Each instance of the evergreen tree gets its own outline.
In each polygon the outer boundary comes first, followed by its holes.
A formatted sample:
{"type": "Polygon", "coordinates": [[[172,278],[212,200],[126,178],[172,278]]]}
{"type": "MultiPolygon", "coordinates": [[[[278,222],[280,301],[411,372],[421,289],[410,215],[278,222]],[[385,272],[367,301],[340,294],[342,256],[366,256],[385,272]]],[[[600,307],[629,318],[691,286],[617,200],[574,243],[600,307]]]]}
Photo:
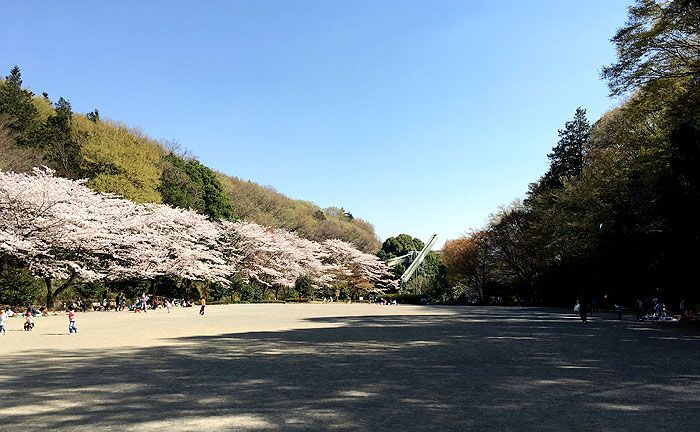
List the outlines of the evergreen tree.
{"type": "Polygon", "coordinates": [[[8,114],[10,118],[9,128],[15,133],[16,143],[20,146],[26,147],[35,145],[35,134],[39,127],[38,118],[39,114],[35,106],[32,102],[33,94],[29,91],[22,88],[21,72],[16,65],[11,71],[9,76],[6,76],[4,84],[0,86],[0,114],[8,114]]]}
{"type": "Polygon", "coordinates": [[[41,131],[40,136],[40,141],[42,146],[45,150],[45,157],[50,166],[55,169],[60,176],[71,178],[79,178],[81,173],[80,168],[81,155],[79,147],[72,137],[71,130],[71,125],[73,113],[69,102],[61,97],[55,105],[55,115],[48,118],[41,131]]]}
{"type": "Polygon", "coordinates": [[[237,216],[229,198],[225,193],[221,184],[214,171],[194,160],[185,161],[171,152],[162,159],[164,163],[160,190],[164,203],[178,207],[194,209],[203,213],[213,220],[225,219],[232,221],[236,220],[237,216]]]}
{"type": "Polygon", "coordinates": [[[547,189],[559,187],[563,178],[569,178],[578,176],[583,168],[585,146],[590,136],[591,127],[586,118],[586,111],[580,107],[576,109],[573,121],[565,122],[565,128],[558,131],[560,139],[548,157],[551,161],[549,171],[544,175],[543,184],[547,189]]]}
{"type": "Polygon", "coordinates": [[[94,109],[93,111],[86,114],[86,117],[91,121],[95,123],[100,120],[100,117],[98,109],[94,109]]]}

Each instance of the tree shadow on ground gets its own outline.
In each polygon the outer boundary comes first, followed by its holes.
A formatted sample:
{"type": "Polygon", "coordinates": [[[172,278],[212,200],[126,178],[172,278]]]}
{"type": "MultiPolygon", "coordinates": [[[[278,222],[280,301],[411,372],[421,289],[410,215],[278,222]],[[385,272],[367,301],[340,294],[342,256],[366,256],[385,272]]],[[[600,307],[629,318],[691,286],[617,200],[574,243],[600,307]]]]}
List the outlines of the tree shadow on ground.
{"type": "Polygon", "coordinates": [[[675,427],[691,430],[696,426],[694,414],[700,400],[700,375],[696,361],[700,339],[697,331],[666,329],[597,318],[587,327],[562,311],[510,308],[454,308],[451,315],[334,317],[309,320],[328,327],[272,332],[233,333],[175,339],[174,344],[130,350],[58,353],[51,358],[14,358],[1,374],[0,415],[3,430],[32,427],[54,430],[304,430],[476,430],[636,430],[675,427]]]}

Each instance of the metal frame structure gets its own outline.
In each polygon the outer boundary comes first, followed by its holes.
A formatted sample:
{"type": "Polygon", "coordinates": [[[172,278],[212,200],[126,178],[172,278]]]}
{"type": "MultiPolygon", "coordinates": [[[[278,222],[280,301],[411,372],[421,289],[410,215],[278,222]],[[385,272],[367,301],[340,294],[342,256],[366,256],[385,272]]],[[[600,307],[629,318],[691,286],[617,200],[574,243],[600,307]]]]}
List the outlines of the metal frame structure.
{"type": "Polygon", "coordinates": [[[386,264],[391,267],[403,263],[410,262],[410,264],[400,278],[401,285],[404,286],[415,273],[436,241],[437,239],[437,234],[433,234],[421,251],[411,251],[405,255],[387,260],[386,264]]]}

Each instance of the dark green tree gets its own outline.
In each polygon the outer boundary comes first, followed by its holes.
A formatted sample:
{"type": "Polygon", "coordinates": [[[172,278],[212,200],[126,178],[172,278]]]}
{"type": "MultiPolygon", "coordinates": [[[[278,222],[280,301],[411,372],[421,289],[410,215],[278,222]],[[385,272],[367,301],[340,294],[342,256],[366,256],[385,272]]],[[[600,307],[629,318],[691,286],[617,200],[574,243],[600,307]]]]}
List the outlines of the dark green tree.
{"type": "Polygon", "coordinates": [[[163,157],[163,171],[161,177],[161,184],[159,188],[162,197],[163,203],[176,207],[188,209],[193,209],[201,211],[202,193],[201,189],[192,181],[187,173],[185,166],[185,161],[173,153],[169,153],[163,157]]]}
{"type": "Polygon", "coordinates": [[[195,160],[185,161],[177,155],[171,153],[163,157],[163,171],[160,190],[164,203],[183,208],[190,208],[201,212],[213,220],[225,219],[235,221],[237,216],[229,198],[225,193],[221,184],[214,171],[195,160]]]}
{"type": "Polygon", "coordinates": [[[590,136],[590,131],[591,127],[586,118],[586,111],[579,106],[576,110],[573,120],[565,123],[564,129],[558,131],[560,139],[552,152],[547,156],[550,160],[550,168],[544,176],[542,180],[542,184],[547,190],[561,186],[563,179],[574,177],[580,174],[584,163],[584,150],[587,142],[590,136]]]}
{"type": "Polygon", "coordinates": [[[297,294],[305,298],[312,297],[314,289],[312,279],[308,276],[302,275],[297,278],[295,282],[294,288],[297,294]]]}
{"type": "Polygon", "coordinates": [[[407,234],[401,234],[395,237],[390,237],[384,241],[382,248],[377,255],[379,258],[384,260],[404,255],[411,251],[420,251],[425,246],[422,241],[407,234]]]}
{"type": "Polygon", "coordinates": [[[73,139],[71,132],[71,123],[73,114],[70,103],[61,96],[55,106],[55,115],[48,118],[42,128],[40,134],[40,142],[45,152],[45,158],[51,168],[55,169],[60,176],[71,178],[79,178],[81,175],[80,164],[81,166],[81,156],[79,147],[73,139]]]}
{"type": "Polygon", "coordinates": [[[5,305],[22,306],[28,303],[33,303],[40,295],[40,285],[35,277],[26,269],[18,267],[8,267],[0,276],[0,304],[5,305]]]}
{"type": "Polygon", "coordinates": [[[39,114],[36,108],[32,102],[33,93],[28,90],[22,88],[22,82],[20,70],[17,66],[14,66],[9,75],[5,79],[4,84],[0,86],[0,114],[8,114],[10,118],[9,128],[14,132],[17,145],[27,147],[36,145],[35,140],[35,135],[39,128],[39,114]]]}
{"type": "Polygon", "coordinates": [[[100,116],[99,111],[98,109],[94,109],[93,111],[86,114],[86,117],[91,121],[96,123],[96,122],[100,120],[100,116]]]}
{"type": "MultiPolygon", "coordinates": [[[[425,257],[420,269],[416,272],[415,276],[408,286],[403,288],[408,292],[418,292],[431,295],[441,295],[446,287],[446,271],[444,266],[435,252],[430,251],[425,257]]],[[[423,249],[425,245],[422,241],[407,234],[401,234],[395,237],[390,237],[384,241],[382,248],[377,255],[380,259],[385,260],[405,255],[412,251],[419,251],[423,249]]],[[[392,268],[395,277],[400,277],[405,271],[408,265],[399,264],[392,268]]]]}

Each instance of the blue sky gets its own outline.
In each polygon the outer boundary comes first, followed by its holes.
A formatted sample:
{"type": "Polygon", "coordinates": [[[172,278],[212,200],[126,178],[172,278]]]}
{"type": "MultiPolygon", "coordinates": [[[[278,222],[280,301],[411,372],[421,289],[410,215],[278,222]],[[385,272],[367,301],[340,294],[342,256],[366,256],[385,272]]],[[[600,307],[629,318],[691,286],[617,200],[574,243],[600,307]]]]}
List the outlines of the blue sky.
{"type": "Polygon", "coordinates": [[[405,232],[425,240],[436,232],[442,242],[484,225],[490,213],[524,195],[530,182],[535,181],[548,167],[547,155],[558,140],[557,133],[579,105],[587,109],[591,123],[619,102],[607,98],[607,87],[599,78],[600,67],[616,59],[610,37],[625,23],[628,2],[604,0],[581,2],[555,1],[285,1],[115,1],[65,2],[28,1],[4,3],[0,21],[0,74],[7,75],[14,64],[21,68],[25,84],[38,94],[47,91],[52,101],[65,96],[78,113],[99,109],[101,115],[138,127],[155,139],[177,140],[203,163],[221,172],[267,185],[292,198],[311,201],[322,207],[337,206],[373,223],[381,240],[405,232]]]}

